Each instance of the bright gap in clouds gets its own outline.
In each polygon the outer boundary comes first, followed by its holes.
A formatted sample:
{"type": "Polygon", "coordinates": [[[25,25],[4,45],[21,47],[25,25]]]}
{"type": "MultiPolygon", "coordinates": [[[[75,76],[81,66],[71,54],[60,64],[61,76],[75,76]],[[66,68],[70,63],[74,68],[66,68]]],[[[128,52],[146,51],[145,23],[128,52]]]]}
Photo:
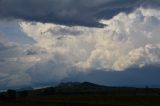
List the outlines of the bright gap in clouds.
{"type": "MultiPolygon", "coordinates": [[[[90,72],[93,70],[118,71],[123,71],[129,68],[135,67],[139,67],[139,68],[151,65],[160,65],[160,29],[160,11],[155,9],[150,9],[138,8],[138,9],[129,14],[121,13],[115,16],[109,20],[102,20],[101,23],[108,25],[103,28],[91,28],[79,26],[75,26],[71,27],[61,25],[51,24],[47,24],[35,22],[26,22],[22,21],[19,23],[22,31],[29,37],[33,39],[36,42],[33,44],[15,44],[14,43],[15,47],[7,50],[15,55],[10,54],[8,59],[7,55],[3,60],[6,63],[0,63],[0,65],[6,64],[14,69],[16,67],[16,71],[10,70],[5,71],[5,66],[3,66],[3,70],[1,76],[6,78],[1,81],[1,85],[6,81],[8,87],[12,86],[35,85],[41,83],[46,83],[60,80],[66,77],[70,73],[75,71],[82,72],[90,72]],[[17,79],[24,78],[20,81],[17,79]],[[15,72],[19,74],[14,75],[15,72]]],[[[2,43],[4,47],[5,44],[8,49],[8,45],[13,46],[13,44],[6,44],[2,43]]]]}

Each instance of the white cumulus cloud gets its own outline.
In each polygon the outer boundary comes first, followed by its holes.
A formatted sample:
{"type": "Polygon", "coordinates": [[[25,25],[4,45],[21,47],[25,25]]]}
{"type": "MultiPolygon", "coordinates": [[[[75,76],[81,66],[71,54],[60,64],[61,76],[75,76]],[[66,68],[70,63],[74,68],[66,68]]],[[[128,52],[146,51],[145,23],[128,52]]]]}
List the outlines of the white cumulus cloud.
{"type": "Polygon", "coordinates": [[[160,14],[159,10],[153,9],[148,9],[140,8],[129,14],[121,13],[109,20],[102,20],[101,23],[108,25],[103,28],[90,28],[79,26],[75,26],[71,27],[53,24],[47,24],[31,22],[24,22],[20,23],[22,29],[27,35],[31,37],[37,42],[36,45],[46,50],[46,52],[50,54],[51,58],[58,64],[65,64],[66,67],[64,67],[66,70],[74,67],[81,70],[101,69],[108,70],[124,70],[131,67],[141,67],[147,65],[159,64],[160,54],[160,50],[159,46],[160,42],[159,30],[160,26],[160,14]]]}

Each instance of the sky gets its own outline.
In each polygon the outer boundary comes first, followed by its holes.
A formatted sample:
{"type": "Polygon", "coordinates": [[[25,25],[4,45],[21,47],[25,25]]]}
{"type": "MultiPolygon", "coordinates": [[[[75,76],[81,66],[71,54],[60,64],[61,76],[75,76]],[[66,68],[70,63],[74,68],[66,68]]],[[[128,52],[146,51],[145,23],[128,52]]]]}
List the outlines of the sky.
{"type": "Polygon", "coordinates": [[[53,86],[58,83],[63,82],[71,82],[88,81],[99,84],[117,86],[160,86],[160,29],[160,1],[158,0],[0,0],[0,90],[27,87],[34,87],[53,86]]]}

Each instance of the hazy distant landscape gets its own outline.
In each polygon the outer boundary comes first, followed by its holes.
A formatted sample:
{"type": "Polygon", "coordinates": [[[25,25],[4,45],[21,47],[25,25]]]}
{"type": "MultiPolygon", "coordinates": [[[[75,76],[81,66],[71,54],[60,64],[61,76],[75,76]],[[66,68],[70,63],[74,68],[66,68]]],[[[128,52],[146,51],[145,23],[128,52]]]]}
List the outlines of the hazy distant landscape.
{"type": "Polygon", "coordinates": [[[160,89],[145,87],[147,88],[140,88],[120,87],[113,87],[97,85],[92,83],[86,82],[82,83],[62,83],[55,87],[50,87],[41,89],[33,90],[17,91],[13,90],[9,90],[0,94],[0,106],[160,106],[160,89]]]}

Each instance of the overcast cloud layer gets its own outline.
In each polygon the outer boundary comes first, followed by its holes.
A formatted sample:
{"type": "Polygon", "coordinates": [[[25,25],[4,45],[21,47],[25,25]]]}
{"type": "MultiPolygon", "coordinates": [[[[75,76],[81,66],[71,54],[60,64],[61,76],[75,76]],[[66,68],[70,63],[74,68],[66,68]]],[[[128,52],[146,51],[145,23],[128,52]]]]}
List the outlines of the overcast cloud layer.
{"type": "Polygon", "coordinates": [[[18,0],[0,0],[0,43],[0,85],[1,89],[26,86],[35,86],[48,84],[60,81],[74,73],[86,73],[84,74],[92,73],[94,69],[108,72],[112,71],[115,72],[125,71],[132,68],[140,68],[151,66],[160,66],[160,29],[160,11],[158,7],[160,1],[156,0],[144,0],[123,0],[119,1],[109,0],[93,0],[91,4],[88,0],[45,0],[30,0],[26,1],[18,0]],[[102,24],[104,27],[99,28],[102,24]]]}
{"type": "Polygon", "coordinates": [[[101,27],[105,26],[101,23],[99,23],[99,20],[104,19],[109,19],[113,17],[115,15],[121,12],[125,12],[127,13],[142,5],[145,6],[159,5],[160,4],[159,0],[75,0],[26,0],[0,0],[0,18],[3,19],[22,19],[30,21],[35,21],[53,23],[68,25],[70,26],[75,25],[80,25],[94,27],[101,27]]]}

